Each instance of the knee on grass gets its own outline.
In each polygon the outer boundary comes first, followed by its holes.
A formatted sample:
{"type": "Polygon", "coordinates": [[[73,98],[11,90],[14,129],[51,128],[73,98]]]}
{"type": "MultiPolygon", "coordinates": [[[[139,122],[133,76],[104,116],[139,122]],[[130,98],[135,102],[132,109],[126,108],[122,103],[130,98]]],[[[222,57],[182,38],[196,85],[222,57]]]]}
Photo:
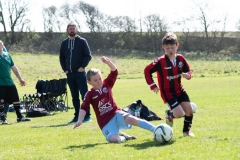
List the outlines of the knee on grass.
{"type": "Polygon", "coordinates": [[[113,135],[109,138],[108,142],[111,143],[121,143],[126,141],[126,138],[123,136],[122,136],[115,134],[117,135],[113,135]]]}

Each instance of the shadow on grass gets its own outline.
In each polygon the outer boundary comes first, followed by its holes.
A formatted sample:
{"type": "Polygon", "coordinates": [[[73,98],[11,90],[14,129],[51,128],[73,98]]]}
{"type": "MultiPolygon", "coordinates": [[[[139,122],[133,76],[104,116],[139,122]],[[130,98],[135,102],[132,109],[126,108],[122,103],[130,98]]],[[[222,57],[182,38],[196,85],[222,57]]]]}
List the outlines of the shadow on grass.
{"type": "Polygon", "coordinates": [[[42,126],[33,126],[30,128],[39,128],[52,127],[62,127],[72,125],[74,124],[56,124],[56,125],[42,126]]]}
{"type": "Polygon", "coordinates": [[[101,145],[109,144],[109,142],[104,142],[100,143],[88,144],[83,145],[71,146],[70,146],[64,149],[73,149],[78,148],[76,149],[82,148],[83,149],[92,148],[96,146],[101,145]]]}
{"type": "Polygon", "coordinates": [[[147,141],[143,143],[135,144],[125,144],[125,147],[132,147],[138,150],[142,149],[146,149],[150,147],[164,147],[172,144],[176,141],[174,140],[172,140],[166,144],[162,145],[157,142],[153,140],[154,141],[147,141]]]}
{"type": "MultiPolygon", "coordinates": [[[[162,145],[155,141],[147,141],[143,143],[135,144],[130,144],[127,142],[123,142],[126,144],[123,146],[128,147],[132,147],[138,150],[141,149],[146,149],[150,147],[165,147],[165,146],[173,144],[175,141],[176,140],[171,140],[170,142],[164,145],[162,145]]],[[[85,149],[94,147],[100,145],[111,144],[108,142],[104,142],[100,143],[88,144],[73,146],[70,146],[64,149],[73,149],[78,148],[78,149],[80,148],[85,149]]]]}

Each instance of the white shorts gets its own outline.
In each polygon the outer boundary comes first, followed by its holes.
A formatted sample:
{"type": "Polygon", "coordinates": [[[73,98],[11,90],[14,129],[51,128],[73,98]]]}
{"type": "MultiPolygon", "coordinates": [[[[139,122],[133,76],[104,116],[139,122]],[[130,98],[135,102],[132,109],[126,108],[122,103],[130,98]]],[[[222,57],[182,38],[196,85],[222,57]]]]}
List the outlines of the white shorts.
{"type": "Polygon", "coordinates": [[[124,117],[127,115],[129,115],[129,113],[122,111],[119,110],[111,120],[102,128],[102,132],[108,142],[109,140],[112,135],[119,134],[119,130],[124,130],[129,129],[133,126],[132,125],[125,123],[124,117]]]}

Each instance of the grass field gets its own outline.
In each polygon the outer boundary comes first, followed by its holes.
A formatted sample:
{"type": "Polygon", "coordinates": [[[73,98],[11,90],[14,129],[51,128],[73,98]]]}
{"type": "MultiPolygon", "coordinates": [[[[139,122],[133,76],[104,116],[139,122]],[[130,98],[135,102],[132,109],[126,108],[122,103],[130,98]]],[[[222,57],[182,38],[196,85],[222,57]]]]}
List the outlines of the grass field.
{"type": "MultiPolygon", "coordinates": [[[[38,118],[33,118],[31,122],[17,123],[15,113],[9,112],[8,117],[9,125],[0,125],[0,131],[1,135],[0,159],[20,159],[63,160],[82,159],[80,160],[97,159],[140,159],[148,160],[163,159],[201,159],[221,160],[229,159],[233,160],[240,159],[240,130],[239,125],[240,101],[239,97],[240,85],[240,62],[236,61],[189,61],[194,73],[193,79],[189,81],[183,79],[183,83],[192,101],[196,103],[198,107],[197,111],[194,115],[192,130],[195,134],[195,138],[189,137],[182,138],[183,118],[175,120],[173,128],[174,132],[174,136],[171,142],[165,145],[159,145],[153,139],[153,135],[148,131],[135,127],[125,132],[136,136],[137,140],[130,141],[119,144],[108,144],[97,125],[93,111],[92,114],[92,121],[88,123],[84,123],[79,129],[73,130],[73,125],[66,124],[73,116],[74,111],[71,109],[67,112],[56,112],[53,116],[49,116],[38,118]]],[[[114,87],[113,91],[116,102],[123,108],[138,99],[141,99],[149,108],[160,116],[164,118],[164,112],[166,108],[161,99],[159,94],[154,94],[147,85],[143,77],[143,68],[153,60],[133,59],[119,59],[113,58],[120,72],[119,78],[114,87]]],[[[23,77],[28,81],[28,85],[24,87],[20,87],[15,79],[20,95],[24,93],[36,93],[35,84],[38,79],[46,79],[60,78],[64,77],[60,68],[57,55],[34,55],[14,54],[13,58],[20,70],[23,77]]],[[[108,72],[108,68],[99,61],[99,57],[95,57],[88,66],[91,67],[101,68],[104,77],[108,72]]],[[[156,125],[166,122],[162,120],[151,122],[156,125]]],[[[71,106],[71,99],[69,93],[69,105],[71,106]]]]}

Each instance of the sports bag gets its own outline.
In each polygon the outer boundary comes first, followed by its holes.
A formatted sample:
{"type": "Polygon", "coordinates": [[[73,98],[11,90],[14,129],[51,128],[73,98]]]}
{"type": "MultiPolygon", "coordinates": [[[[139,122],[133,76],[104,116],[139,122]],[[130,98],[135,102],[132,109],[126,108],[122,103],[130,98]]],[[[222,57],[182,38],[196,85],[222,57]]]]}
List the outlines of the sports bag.
{"type": "Polygon", "coordinates": [[[26,117],[40,117],[48,115],[47,114],[47,110],[44,108],[32,108],[31,110],[27,111],[26,115],[28,116],[26,117]]]}
{"type": "Polygon", "coordinates": [[[145,104],[143,104],[141,100],[138,100],[134,102],[125,108],[121,109],[124,111],[129,113],[134,116],[136,114],[134,114],[136,109],[140,109],[140,118],[143,119],[148,120],[146,121],[158,120],[162,120],[162,118],[149,109],[145,104]]]}

